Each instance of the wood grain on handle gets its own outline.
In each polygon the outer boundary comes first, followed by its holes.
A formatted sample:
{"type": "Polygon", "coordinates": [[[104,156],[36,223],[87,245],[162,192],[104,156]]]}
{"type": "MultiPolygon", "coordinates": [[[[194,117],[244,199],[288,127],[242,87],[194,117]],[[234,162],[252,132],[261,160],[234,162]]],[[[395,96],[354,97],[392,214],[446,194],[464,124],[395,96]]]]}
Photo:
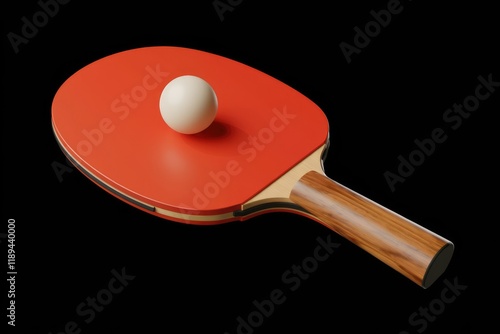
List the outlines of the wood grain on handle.
{"type": "Polygon", "coordinates": [[[453,251],[453,244],[449,241],[353,191],[339,184],[314,170],[304,175],[294,186],[290,195],[291,200],[305,209],[316,217],[325,225],[343,237],[360,247],[422,287],[427,288],[443,273],[451,258],[453,251]]]}

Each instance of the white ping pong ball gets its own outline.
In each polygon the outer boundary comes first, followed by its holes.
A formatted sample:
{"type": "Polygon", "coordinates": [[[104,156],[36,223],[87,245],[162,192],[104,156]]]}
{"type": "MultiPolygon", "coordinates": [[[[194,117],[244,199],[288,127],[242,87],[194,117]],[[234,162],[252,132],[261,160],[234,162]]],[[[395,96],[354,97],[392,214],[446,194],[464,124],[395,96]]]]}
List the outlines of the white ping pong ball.
{"type": "Polygon", "coordinates": [[[186,75],[175,78],[164,87],[160,97],[160,110],[163,120],[174,130],[180,133],[187,134],[194,134],[202,131],[209,127],[215,118],[217,112],[218,102],[216,94],[210,85],[204,80],[198,77],[191,75],[186,75]]]}

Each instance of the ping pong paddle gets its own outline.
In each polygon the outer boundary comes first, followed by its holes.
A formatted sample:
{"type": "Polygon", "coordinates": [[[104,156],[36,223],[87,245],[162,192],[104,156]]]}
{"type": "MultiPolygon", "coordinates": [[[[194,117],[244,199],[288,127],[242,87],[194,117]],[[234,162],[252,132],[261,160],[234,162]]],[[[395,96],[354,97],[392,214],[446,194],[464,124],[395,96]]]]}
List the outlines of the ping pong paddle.
{"type": "Polygon", "coordinates": [[[248,219],[269,212],[293,212],[317,221],[363,249],[422,287],[427,288],[444,272],[452,256],[454,246],[451,242],[328,178],[323,172],[323,164],[329,143],[329,123],[321,109],[301,93],[267,74],[228,58],[198,50],[179,47],[158,46],[127,50],[100,59],[82,68],[65,81],[55,95],[52,106],[52,124],[56,139],[63,152],[81,172],[109,193],[137,208],[163,218],[179,222],[207,225],[248,219]],[[196,134],[177,133],[165,123],[160,114],[159,100],[163,89],[172,79],[184,75],[191,75],[201,78],[210,84],[217,96],[218,108],[215,119],[209,127],[196,134]]]}

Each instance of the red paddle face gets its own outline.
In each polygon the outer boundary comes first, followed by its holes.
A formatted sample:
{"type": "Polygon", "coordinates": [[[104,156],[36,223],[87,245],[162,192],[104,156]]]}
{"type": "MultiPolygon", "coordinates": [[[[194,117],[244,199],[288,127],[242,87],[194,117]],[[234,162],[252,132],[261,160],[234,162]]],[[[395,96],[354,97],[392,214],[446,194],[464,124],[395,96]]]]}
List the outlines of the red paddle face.
{"type": "Polygon", "coordinates": [[[178,214],[203,215],[222,215],[215,223],[236,220],[226,215],[241,209],[241,205],[266,188],[282,175],[328,141],[328,121],[318,106],[294,89],[259,71],[227,58],[195,50],[176,47],[148,47],[118,53],[99,60],[83,68],[72,76],[61,86],[54,99],[52,109],[53,130],[62,149],[80,170],[105,189],[131,204],[155,214],[167,215],[172,220],[185,221],[178,214]],[[202,132],[192,135],[181,134],[171,129],[162,119],[159,107],[160,94],[167,83],[181,75],[192,75],[202,78],[212,86],[218,98],[218,112],[212,125],[202,132]]]}

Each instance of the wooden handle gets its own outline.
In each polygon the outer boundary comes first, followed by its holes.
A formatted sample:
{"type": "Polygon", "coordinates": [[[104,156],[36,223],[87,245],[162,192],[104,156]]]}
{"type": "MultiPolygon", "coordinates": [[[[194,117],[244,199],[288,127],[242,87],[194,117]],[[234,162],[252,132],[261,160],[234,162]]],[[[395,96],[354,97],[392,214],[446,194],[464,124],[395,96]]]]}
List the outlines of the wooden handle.
{"type": "Polygon", "coordinates": [[[363,249],[422,287],[427,288],[443,273],[451,259],[453,251],[453,244],[449,241],[351,190],[315,171],[311,171],[306,174],[296,183],[291,192],[290,199],[316,217],[326,226],[363,249]]]}

